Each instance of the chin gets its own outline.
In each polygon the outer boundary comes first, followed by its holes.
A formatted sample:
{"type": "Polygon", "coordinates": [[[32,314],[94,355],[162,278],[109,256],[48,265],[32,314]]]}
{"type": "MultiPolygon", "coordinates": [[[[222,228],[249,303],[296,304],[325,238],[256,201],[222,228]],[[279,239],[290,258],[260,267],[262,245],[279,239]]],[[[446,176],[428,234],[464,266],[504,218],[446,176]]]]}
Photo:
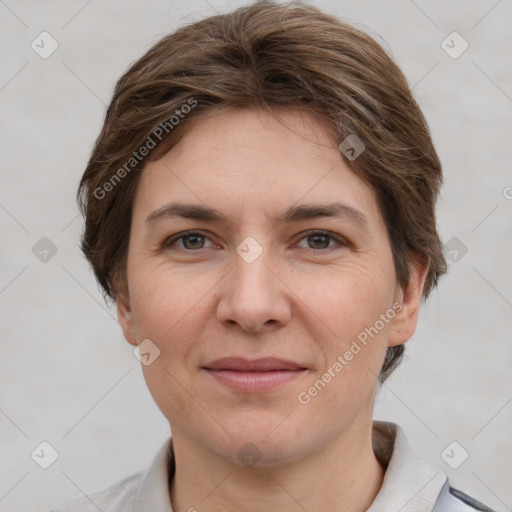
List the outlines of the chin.
{"type": "Polygon", "coordinates": [[[308,442],[297,434],[297,430],[291,418],[284,419],[282,414],[268,414],[262,415],[261,413],[254,415],[247,414],[236,418],[236,424],[226,424],[226,428],[232,436],[225,436],[219,445],[212,446],[212,437],[206,442],[214,452],[226,459],[238,464],[253,467],[267,467],[280,465],[292,462],[304,456],[308,442]]]}
{"type": "Polygon", "coordinates": [[[246,439],[242,439],[233,442],[227,451],[223,451],[221,456],[241,466],[252,467],[274,467],[284,465],[300,459],[302,454],[298,452],[304,448],[299,447],[288,439],[288,444],[281,438],[276,442],[272,442],[267,439],[254,442],[246,439]],[[236,449],[233,449],[236,445],[236,449]]]}

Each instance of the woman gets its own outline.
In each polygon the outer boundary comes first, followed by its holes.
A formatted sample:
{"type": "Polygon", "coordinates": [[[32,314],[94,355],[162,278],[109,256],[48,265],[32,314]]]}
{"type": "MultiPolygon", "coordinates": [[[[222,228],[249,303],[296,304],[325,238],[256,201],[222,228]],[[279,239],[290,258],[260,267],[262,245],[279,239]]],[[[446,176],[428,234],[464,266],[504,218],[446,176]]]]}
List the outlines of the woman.
{"type": "Polygon", "coordinates": [[[444,473],[415,458],[398,426],[371,420],[377,388],[401,361],[403,345],[415,331],[421,300],[427,297],[446,268],[435,219],[435,202],[443,175],[423,116],[400,70],[373,39],[354,28],[303,4],[278,5],[262,2],[192,24],[163,39],[129,69],[118,82],[101,132],[80,185],[79,196],[85,220],[82,248],[107,296],[115,302],[125,338],[137,348],[149,390],[170,425],[172,437],[161,449],[150,469],[60,510],[186,511],[263,510],[410,511],[489,510],[451,486],[444,473]]]}

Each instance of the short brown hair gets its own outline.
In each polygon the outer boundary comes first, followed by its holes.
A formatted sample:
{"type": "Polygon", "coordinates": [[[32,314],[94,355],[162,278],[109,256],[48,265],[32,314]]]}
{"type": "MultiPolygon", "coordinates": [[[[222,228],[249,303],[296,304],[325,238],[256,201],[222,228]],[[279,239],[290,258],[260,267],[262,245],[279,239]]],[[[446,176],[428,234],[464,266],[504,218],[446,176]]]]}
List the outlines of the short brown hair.
{"type": "MultiPolygon", "coordinates": [[[[435,204],[442,178],[441,166],[433,145],[425,119],[398,67],[374,39],[356,28],[303,3],[293,2],[285,5],[262,1],[224,15],[217,15],[184,27],[162,39],[128,69],[117,83],[103,126],[79,186],[78,200],[86,222],[80,246],[107,298],[115,300],[120,293],[127,293],[126,266],[133,199],[141,172],[146,161],[158,159],[177,143],[193,120],[231,109],[264,108],[275,114],[281,108],[298,108],[319,117],[330,130],[338,145],[351,135],[363,142],[365,149],[357,159],[346,158],[350,168],[374,190],[388,231],[398,283],[405,288],[409,281],[410,266],[417,257],[429,266],[423,293],[425,299],[447,268],[436,227],[435,204]]],[[[401,345],[389,348],[380,376],[382,383],[400,362],[404,349],[401,345]]]]}

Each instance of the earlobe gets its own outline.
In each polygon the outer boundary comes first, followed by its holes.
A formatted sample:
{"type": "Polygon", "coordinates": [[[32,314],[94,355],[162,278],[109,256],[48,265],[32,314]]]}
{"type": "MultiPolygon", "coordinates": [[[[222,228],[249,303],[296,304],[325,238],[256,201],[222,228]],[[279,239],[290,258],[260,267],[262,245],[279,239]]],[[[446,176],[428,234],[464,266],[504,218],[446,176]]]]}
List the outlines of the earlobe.
{"type": "Polygon", "coordinates": [[[388,346],[396,346],[405,343],[411,338],[415,331],[419,314],[423,290],[425,281],[428,271],[428,262],[415,261],[411,264],[409,284],[405,290],[400,288],[397,294],[396,302],[401,304],[401,308],[397,308],[397,312],[393,320],[390,333],[388,340],[388,346]]]}
{"type": "Polygon", "coordinates": [[[125,339],[132,345],[137,346],[137,339],[135,335],[134,328],[133,317],[130,302],[128,297],[123,294],[119,294],[116,299],[118,320],[122,328],[125,339]]]}

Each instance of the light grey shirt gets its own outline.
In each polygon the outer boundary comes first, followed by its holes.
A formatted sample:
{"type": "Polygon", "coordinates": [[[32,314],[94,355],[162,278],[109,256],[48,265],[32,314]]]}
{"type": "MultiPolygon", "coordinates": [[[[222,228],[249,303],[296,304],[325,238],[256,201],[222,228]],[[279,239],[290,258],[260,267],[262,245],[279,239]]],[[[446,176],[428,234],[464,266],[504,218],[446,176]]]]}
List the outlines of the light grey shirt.
{"type": "MultiPolygon", "coordinates": [[[[374,422],[374,432],[378,430],[379,434],[374,440],[374,448],[379,459],[387,467],[382,487],[367,512],[469,512],[477,510],[488,512],[492,510],[459,491],[452,489],[445,474],[416,457],[411,449],[403,432],[396,424],[381,422],[374,422]]],[[[173,475],[175,468],[172,445],[172,437],[159,450],[149,470],[135,474],[115,484],[101,492],[88,495],[52,511],[57,512],[152,512],[172,512],[169,493],[169,482],[173,475]]]]}

